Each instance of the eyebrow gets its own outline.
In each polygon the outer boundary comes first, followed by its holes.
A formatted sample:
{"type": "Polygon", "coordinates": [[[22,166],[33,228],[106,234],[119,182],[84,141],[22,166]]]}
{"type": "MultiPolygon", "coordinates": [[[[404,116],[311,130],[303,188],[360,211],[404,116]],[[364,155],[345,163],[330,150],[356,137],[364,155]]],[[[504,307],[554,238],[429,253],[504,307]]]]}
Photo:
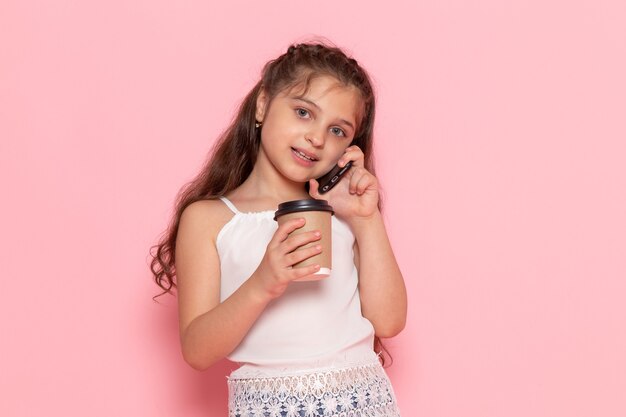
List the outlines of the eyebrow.
{"type": "MultiPolygon", "coordinates": [[[[302,97],[295,97],[292,99],[302,101],[307,103],[314,107],[320,111],[322,111],[322,109],[314,102],[306,98],[302,97]]],[[[347,120],[343,119],[339,119],[340,122],[348,126],[353,130],[355,130],[354,125],[350,122],[347,120]]]]}

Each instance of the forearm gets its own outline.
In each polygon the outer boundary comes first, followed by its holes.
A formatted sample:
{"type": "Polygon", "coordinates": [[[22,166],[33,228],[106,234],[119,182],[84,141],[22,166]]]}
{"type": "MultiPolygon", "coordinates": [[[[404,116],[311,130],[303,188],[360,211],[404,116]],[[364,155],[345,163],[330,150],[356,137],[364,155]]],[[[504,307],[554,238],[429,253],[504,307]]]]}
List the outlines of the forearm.
{"type": "Polygon", "coordinates": [[[200,370],[206,369],[229,354],[238,346],[271,299],[261,296],[261,292],[254,286],[253,280],[249,279],[228,298],[211,310],[195,318],[189,325],[181,337],[181,343],[184,359],[194,368],[200,370]]]}
{"type": "Polygon", "coordinates": [[[405,284],[390,243],[381,214],[378,212],[369,219],[352,221],[351,225],[356,238],[358,247],[359,289],[363,315],[371,321],[378,336],[383,337],[392,337],[399,333],[404,327],[406,321],[407,307],[407,298],[405,284]]]}

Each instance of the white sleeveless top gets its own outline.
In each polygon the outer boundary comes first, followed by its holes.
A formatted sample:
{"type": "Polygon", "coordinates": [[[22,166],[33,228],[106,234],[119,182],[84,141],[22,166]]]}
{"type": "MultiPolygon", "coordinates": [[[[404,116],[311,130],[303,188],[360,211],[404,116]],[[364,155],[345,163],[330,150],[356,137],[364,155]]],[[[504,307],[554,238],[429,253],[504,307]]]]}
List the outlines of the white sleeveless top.
{"type": "MultiPolygon", "coordinates": [[[[346,223],[332,215],[332,271],[330,277],[317,281],[296,282],[290,283],[284,294],[272,301],[258,318],[240,344],[227,358],[243,365],[230,376],[240,377],[272,376],[295,373],[300,370],[344,367],[375,362],[377,357],[373,350],[374,330],[371,322],[362,316],[358,285],[358,276],[353,257],[354,236],[346,223]]],[[[267,245],[278,227],[273,211],[251,212],[240,212],[226,197],[219,197],[234,212],[234,216],[223,226],[217,236],[216,243],[220,260],[221,276],[220,300],[224,301],[255,271],[264,256],[267,245]]]]}

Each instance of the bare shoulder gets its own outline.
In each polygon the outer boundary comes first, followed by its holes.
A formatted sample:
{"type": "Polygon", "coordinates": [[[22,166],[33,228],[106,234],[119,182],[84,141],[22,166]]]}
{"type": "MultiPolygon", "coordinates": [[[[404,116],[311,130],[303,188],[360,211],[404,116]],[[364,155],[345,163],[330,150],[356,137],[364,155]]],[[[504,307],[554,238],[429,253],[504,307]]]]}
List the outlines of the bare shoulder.
{"type": "Polygon", "coordinates": [[[184,209],[181,215],[179,227],[179,231],[188,231],[192,230],[196,233],[209,237],[214,241],[221,228],[234,216],[232,212],[220,199],[213,199],[209,200],[200,200],[191,204],[184,209]]]}
{"type": "Polygon", "coordinates": [[[184,209],[181,215],[176,241],[175,265],[176,267],[180,331],[182,336],[191,322],[197,317],[211,310],[220,303],[220,263],[215,241],[217,235],[223,226],[232,218],[233,214],[221,200],[201,200],[191,204],[184,209]]]}

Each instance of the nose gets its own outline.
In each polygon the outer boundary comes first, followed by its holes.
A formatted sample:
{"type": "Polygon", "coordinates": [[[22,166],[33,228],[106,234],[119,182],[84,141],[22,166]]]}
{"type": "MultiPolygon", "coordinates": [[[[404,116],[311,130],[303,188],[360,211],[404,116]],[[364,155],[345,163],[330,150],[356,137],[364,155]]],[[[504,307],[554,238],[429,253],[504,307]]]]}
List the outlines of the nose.
{"type": "Polygon", "coordinates": [[[324,145],[325,139],[324,131],[320,128],[311,128],[305,135],[305,139],[314,147],[321,147],[324,145]]]}

